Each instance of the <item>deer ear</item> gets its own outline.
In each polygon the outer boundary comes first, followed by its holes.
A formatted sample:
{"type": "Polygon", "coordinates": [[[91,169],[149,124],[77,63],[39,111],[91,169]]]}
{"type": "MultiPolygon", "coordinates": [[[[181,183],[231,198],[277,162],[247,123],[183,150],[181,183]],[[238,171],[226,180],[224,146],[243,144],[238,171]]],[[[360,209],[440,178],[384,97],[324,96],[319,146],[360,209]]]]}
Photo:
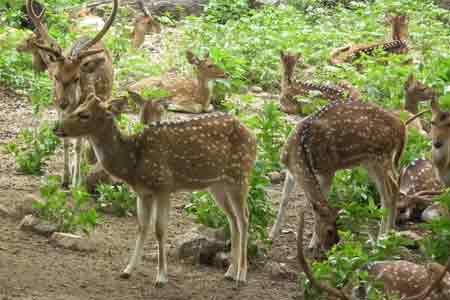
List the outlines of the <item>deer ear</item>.
{"type": "Polygon", "coordinates": [[[90,60],[84,63],[80,66],[81,71],[85,73],[92,73],[94,72],[105,63],[106,59],[103,57],[97,57],[97,58],[90,60]]]}
{"type": "Polygon", "coordinates": [[[145,101],[141,95],[133,91],[128,91],[128,93],[131,98],[134,102],[140,106],[142,106],[145,102],[145,101]]]}
{"type": "Polygon", "coordinates": [[[194,65],[198,65],[200,62],[200,60],[196,57],[192,51],[188,50],[186,52],[186,56],[189,63],[194,65]]]}

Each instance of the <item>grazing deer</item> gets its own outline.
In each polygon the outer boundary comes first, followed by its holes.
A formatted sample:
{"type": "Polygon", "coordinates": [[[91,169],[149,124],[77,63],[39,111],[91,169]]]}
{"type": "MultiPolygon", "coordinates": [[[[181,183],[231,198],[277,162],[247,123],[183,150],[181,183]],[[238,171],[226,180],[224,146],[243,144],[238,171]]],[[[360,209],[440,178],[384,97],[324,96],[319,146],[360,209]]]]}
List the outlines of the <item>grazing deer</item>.
{"type": "MultiPolygon", "coordinates": [[[[431,263],[427,267],[419,265],[406,261],[382,261],[364,266],[369,275],[369,280],[383,284],[383,290],[386,295],[399,295],[401,300],[450,300],[450,275],[447,274],[450,268],[450,258],[445,267],[436,263],[431,263]]],[[[366,291],[362,291],[358,287],[358,294],[351,294],[316,279],[305,257],[303,247],[304,221],[304,213],[301,212],[298,228],[297,249],[298,253],[297,255],[298,261],[302,269],[312,286],[318,290],[324,291],[336,298],[346,300],[361,300],[366,299],[366,291]]]]}
{"type": "MultiPolygon", "coordinates": [[[[60,46],[53,47],[53,43],[50,43],[48,33],[45,39],[45,43],[35,43],[36,47],[46,54],[50,61],[49,68],[52,68],[52,76],[54,87],[54,91],[55,103],[60,115],[72,111],[81,104],[89,93],[94,93],[100,98],[105,101],[111,96],[114,76],[112,61],[111,56],[109,52],[101,41],[111,26],[116,16],[118,8],[118,0],[113,0],[113,9],[111,15],[100,32],[92,39],[85,37],[78,39],[68,53],[64,55],[60,46]]],[[[80,183],[81,179],[80,169],[81,163],[81,147],[82,143],[81,139],[77,139],[75,147],[75,156],[74,169],[72,173],[72,185],[76,185],[80,183]]],[[[67,141],[64,141],[64,174],[63,183],[68,186],[69,180],[69,145],[67,141]]],[[[35,24],[36,28],[44,28],[39,17],[35,15],[31,5],[32,0],[27,0],[27,7],[28,13],[35,24]]]]}
{"type": "Polygon", "coordinates": [[[289,196],[296,184],[303,188],[306,196],[313,208],[315,220],[314,233],[310,246],[316,255],[320,255],[320,250],[328,250],[338,239],[336,223],[337,213],[328,203],[326,197],[331,188],[332,180],[336,171],[352,168],[362,164],[368,171],[370,176],[375,182],[381,197],[382,208],[388,208],[388,216],[382,220],[380,233],[384,234],[393,229],[395,224],[398,189],[396,170],[406,142],[406,133],[405,124],[394,115],[374,105],[357,101],[336,101],[324,107],[318,112],[299,122],[290,135],[283,149],[281,160],[288,170],[285,181],[277,219],[270,233],[271,238],[277,238],[282,223],[289,196]]]}
{"type": "Polygon", "coordinates": [[[409,220],[418,217],[425,208],[432,204],[432,198],[442,193],[443,186],[436,174],[431,161],[426,159],[419,159],[414,161],[402,171],[400,178],[400,197],[397,206],[399,220],[409,220]]]}
{"type": "Polygon", "coordinates": [[[164,78],[154,77],[146,78],[132,85],[128,89],[129,92],[139,93],[150,87],[167,91],[169,95],[167,97],[170,101],[167,110],[194,113],[210,112],[215,108],[211,105],[212,87],[209,83],[216,79],[224,79],[228,78],[227,74],[218,66],[212,61],[208,54],[202,60],[195,56],[190,50],[186,54],[188,62],[196,67],[197,71],[197,80],[173,78],[168,77],[164,78]]]}
{"type": "Polygon", "coordinates": [[[290,114],[297,114],[302,112],[302,104],[296,101],[294,97],[301,95],[307,95],[311,91],[320,91],[323,98],[333,100],[342,100],[346,98],[357,100],[361,98],[360,92],[349,84],[345,82],[341,83],[338,87],[334,87],[303,82],[295,81],[294,76],[295,68],[300,58],[300,55],[296,53],[285,53],[281,50],[280,55],[283,71],[282,75],[280,99],[281,109],[284,112],[290,114]]]}
{"type": "Polygon", "coordinates": [[[153,17],[149,11],[145,6],[143,0],[136,1],[142,11],[143,11],[144,15],[136,18],[133,33],[133,47],[138,48],[141,46],[144,41],[145,35],[152,32],[155,33],[161,33],[161,27],[158,21],[153,17]]]}
{"type": "Polygon", "coordinates": [[[377,49],[381,49],[389,53],[403,54],[408,52],[408,47],[407,43],[409,35],[408,30],[409,17],[402,15],[396,16],[387,16],[386,21],[392,25],[392,41],[380,43],[370,44],[348,45],[344,47],[335,49],[332,51],[331,58],[331,63],[336,65],[355,60],[363,54],[370,55],[377,49]]]}
{"type": "Polygon", "coordinates": [[[432,112],[431,132],[432,144],[432,161],[438,176],[441,181],[446,187],[450,187],[450,113],[441,109],[437,99],[433,99],[431,102],[432,112]]]}
{"type": "Polygon", "coordinates": [[[112,176],[130,185],[138,195],[138,234],[135,249],[128,265],[121,276],[128,279],[141,256],[144,239],[147,234],[150,218],[154,218],[155,231],[158,242],[158,272],[155,284],[161,285],[167,282],[167,256],[165,246],[171,194],[176,191],[187,190],[209,189],[228,218],[231,230],[232,254],[232,263],[225,276],[241,282],[246,281],[247,262],[248,209],[246,201],[249,187],[249,178],[256,159],[256,137],[235,117],[223,114],[212,114],[185,121],[152,123],[140,134],[129,136],[123,136],[118,129],[107,105],[101,103],[95,95],[91,94],[86,102],[63,118],[62,122],[55,127],[55,133],[61,137],[76,137],[87,136],[102,167],[112,176]]]}

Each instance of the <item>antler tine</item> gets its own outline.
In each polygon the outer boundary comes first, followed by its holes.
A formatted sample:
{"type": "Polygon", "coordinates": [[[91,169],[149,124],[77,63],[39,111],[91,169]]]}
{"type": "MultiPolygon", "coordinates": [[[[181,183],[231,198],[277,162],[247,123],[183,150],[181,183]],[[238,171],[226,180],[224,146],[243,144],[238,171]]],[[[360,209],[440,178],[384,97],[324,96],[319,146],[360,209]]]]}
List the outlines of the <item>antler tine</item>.
{"type": "Polygon", "coordinates": [[[35,42],[32,43],[38,48],[45,51],[49,52],[55,56],[57,58],[61,58],[62,56],[61,52],[60,52],[57,50],[50,47],[45,46],[35,42]]]}
{"type": "Polygon", "coordinates": [[[298,261],[304,272],[311,283],[316,289],[320,290],[324,290],[328,293],[334,296],[344,300],[351,300],[351,297],[342,291],[335,288],[327,284],[317,281],[312,272],[305,258],[304,254],[303,245],[304,223],[304,213],[303,211],[300,213],[297,234],[297,252],[298,250],[297,257],[298,261]]]}
{"type": "Polygon", "coordinates": [[[151,13],[149,11],[146,7],[143,0],[138,0],[138,4],[141,9],[144,13],[145,16],[151,16],[151,13]]]}
{"type": "Polygon", "coordinates": [[[33,3],[35,2],[32,0],[27,0],[26,3],[26,7],[27,13],[37,30],[39,35],[43,36],[46,38],[48,37],[48,33],[41,21],[41,19],[43,15],[44,9],[39,16],[37,16],[34,10],[33,3]]]}
{"type": "Polygon", "coordinates": [[[433,282],[431,282],[429,286],[421,293],[417,295],[409,297],[404,297],[400,299],[402,300],[420,300],[425,299],[430,295],[433,290],[437,288],[447,273],[450,269],[450,258],[449,258],[445,267],[445,268],[433,282]]]}
{"type": "Polygon", "coordinates": [[[83,50],[87,50],[101,40],[103,37],[107,32],[113,23],[117,14],[118,8],[118,4],[119,0],[113,0],[113,9],[109,18],[102,29],[95,37],[84,44],[80,49],[78,53],[79,53],[80,55],[83,50]]]}

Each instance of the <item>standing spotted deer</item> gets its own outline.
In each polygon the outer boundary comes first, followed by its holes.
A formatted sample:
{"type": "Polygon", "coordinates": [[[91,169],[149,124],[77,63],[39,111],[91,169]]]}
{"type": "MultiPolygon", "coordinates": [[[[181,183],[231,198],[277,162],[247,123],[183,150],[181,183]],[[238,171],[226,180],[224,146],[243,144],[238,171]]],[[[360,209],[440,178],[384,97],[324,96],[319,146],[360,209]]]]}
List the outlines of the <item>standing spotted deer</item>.
{"type": "Polygon", "coordinates": [[[409,18],[403,15],[396,16],[387,16],[386,21],[392,25],[392,40],[388,42],[369,44],[348,45],[344,47],[335,49],[332,51],[331,58],[331,63],[336,65],[355,60],[363,54],[370,55],[377,49],[381,49],[388,53],[403,54],[408,52],[408,44],[407,44],[409,36],[408,30],[409,18]]]}
{"type": "Polygon", "coordinates": [[[441,109],[438,100],[434,99],[431,103],[432,111],[431,133],[432,141],[432,159],[434,167],[440,180],[446,187],[450,187],[450,113],[441,109]]]}
{"type": "MultiPolygon", "coordinates": [[[[83,102],[89,93],[95,93],[98,97],[104,101],[110,98],[112,90],[114,75],[112,61],[110,53],[101,41],[111,26],[116,16],[118,8],[118,0],[113,0],[113,7],[111,15],[100,32],[93,38],[83,37],[77,40],[72,48],[64,55],[60,46],[55,46],[46,40],[44,44],[39,41],[33,44],[39,49],[40,53],[45,53],[49,60],[48,66],[51,70],[51,77],[53,81],[54,100],[59,113],[60,119],[62,114],[70,112],[74,110],[83,102]]],[[[82,140],[77,138],[75,148],[74,167],[72,173],[72,185],[76,185],[80,183],[81,179],[80,169],[81,163],[81,152],[82,140]]],[[[64,144],[64,169],[63,184],[69,185],[69,144],[65,139],[64,144]]],[[[44,28],[39,17],[36,16],[32,8],[32,0],[27,0],[27,5],[28,13],[35,24],[36,28],[44,28]]]]}
{"type": "Polygon", "coordinates": [[[299,122],[295,129],[290,135],[284,146],[281,160],[288,170],[284,184],[281,202],[277,220],[270,233],[271,238],[278,237],[289,195],[293,191],[296,184],[303,188],[306,196],[313,208],[315,221],[313,238],[310,245],[315,255],[319,255],[322,250],[328,250],[338,239],[336,223],[337,213],[335,209],[331,207],[326,198],[330,190],[334,174],[339,170],[352,168],[361,165],[367,169],[370,177],[374,180],[381,197],[382,207],[388,209],[388,216],[382,220],[380,234],[384,234],[393,229],[395,224],[398,189],[396,170],[406,142],[406,132],[405,125],[394,115],[374,105],[357,101],[335,101],[309,117],[299,122]]]}
{"type": "Polygon", "coordinates": [[[240,282],[245,282],[247,273],[247,252],[248,220],[249,214],[246,200],[249,187],[249,178],[256,159],[256,138],[243,124],[234,117],[222,114],[212,114],[185,121],[152,123],[140,134],[129,136],[123,136],[118,129],[114,119],[106,105],[100,102],[96,96],[91,95],[88,100],[74,111],[65,116],[55,129],[55,133],[61,137],[77,137],[86,136],[90,142],[101,165],[110,175],[130,185],[138,195],[138,234],[135,249],[128,265],[123,272],[122,277],[126,278],[130,276],[142,254],[144,239],[147,234],[150,219],[153,219],[158,243],[158,269],[156,284],[161,285],[167,282],[167,255],[165,247],[171,194],[176,191],[187,190],[209,189],[228,218],[231,232],[232,262],[225,276],[240,282]]]}
{"type": "Polygon", "coordinates": [[[149,87],[157,89],[161,89],[169,93],[167,97],[169,101],[168,110],[192,113],[212,112],[214,108],[211,103],[212,93],[212,87],[211,82],[216,79],[226,79],[228,76],[225,71],[215,64],[207,53],[204,59],[200,59],[194,55],[191,51],[187,51],[186,55],[188,62],[197,68],[197,80],[181,78],[177,78],[168,76],[163,78],[157,77],[152,77],[143,79],[132,85],[128,89],[129,92],[140,93],[149,87]]]}
{"type": "MultiPolygon", "coordinates": [[[[445,267],[436,263],[432,263],[427,266],[422,266],[406,261],[383,261],[377,262],[364,266],[362,271],[367,271],[369,281],[376,283],[381,283],[383,286],[383,292],[387,295],[398,295],[400,300],[450,300],[450,275],[448,273],[450,266],[450,258],[445,267]]],[[[335,298],[345,300],[363,300],[367,299],[367,290],[362,286],[357,288],[355,293],[349,293],[343,289],[337,289],[326,283],[316,279],[305,257],[303,247],[304,223],[304,215],[303,211],[300,215],[297,236],[297,253],[298,262],[313,288],[327,293],[335,298]]]]}
{"type": "Polygon", "coordinates": [[[144,15],[136,18],[134,26],[133,35],[133,47],[138,48],[143,44],[144,40],[146,34],[150,32],[159,33],[161,32],[161,27],[158,21],[153,17],[149,11],[145,6],[143,0],[139,0],[137,3],[142,11],[143,11],[144,15]]]}

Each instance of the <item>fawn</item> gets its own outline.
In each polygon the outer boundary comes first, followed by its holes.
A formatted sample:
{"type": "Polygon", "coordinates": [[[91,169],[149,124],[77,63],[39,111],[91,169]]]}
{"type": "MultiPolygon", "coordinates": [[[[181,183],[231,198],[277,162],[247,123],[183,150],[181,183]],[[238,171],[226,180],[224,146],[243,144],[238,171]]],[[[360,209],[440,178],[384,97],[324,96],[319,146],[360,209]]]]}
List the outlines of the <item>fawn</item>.
{"type": "MultiPolygon", "coordinates": [[[[445,267],[435,263],[431,263],[427,267],[419,265],[406,261],[382,261],[367,265],[362,268],[369,273],[369,280],[382,283],[384,292],[388,295],[400,295],[401,300],[450,300],[450,277],[447,273],[450,267],[450,258],[445,267]]],[[[357,289],[357,293],[351,294],[341,289],[337,289],[326,283],[317,280],[314,275],[305,257],[303,247],[304,223],[304,212],[301,212],[298,228],[297,236],[297,257],[299,263],[310,282],[313,287],[319,290],[324,291],[333,296],[339,299],[348,300],[361,300],[366,299],[366,290],[357,289]]]]}
{"type": "MultiPolygon", "coordinates": [[[[36,26],[41,34],[42,38],[33,44],[39,49],[39,53],[43,53],[48,59],[48,63],[44,60],[51,71],[51,76],[54,85],[53,89],[56,107],[59,111],[59,118],[62,118],[62,114],[72,111],[81,104],[89,93],[94,93],[104,101],[108,99],[111,95],[114,76],[112,61],[110,53],[101,41],[111,26],[116,16],[118,8],[118,0],[113,0],[113,9],[109,18],[100,32],[92,39],[85,37],[78,39],[68,53],[64,55],[59,45],[45,32],[45,27],[41,22],[41,18],[36,15],[32,8],[32,0],[27,0],[27,10],[30,17],[36,26]]],[[[74,167],[72,173],[72,185],[78,185],[81,180],[80,168],[81,166],[81,157],[82,139],[77,139],[75,145],[74,167]]],[[[64,168],[63,185],[69,185],[69,144],[65,139],[64,144],[64,168]]]]}
{"type": "Polygon", "coordinates": [[[169,101],[168,110],[193,113],[211,112],[214,108],[211,104],[212,90],[212,86],[208,83],[216,79],[224,79],[228,78],[227,74],[218,66],[212,60],[207,53],[204,59],[200,59],[194,55],[191,51],[187,51],[186,54],[188,62],[196,67],[197,71],[197,80],[174,78],[167,77],[163,78],[154,77],[146,78],[130,86],[127,91],[138,93],[143,91],[148,87],[158,88],[166,91],[170,94],[167,97],[169,101]]]}
{"type": "Polygon", "coordinates": [[[240,282],[246,281],[247,265],[248,208],[246,203],[249,187],[250,175],[256,159],[256,137],[235,117],[223,114],[212,114],[185,121],[173,122],[161,122],[148,124],[143,133],[130,136],[123,136],[118,129],[114,119],[106,104],[101,103],[95,95],[91,94],[88,100],[72,112],[64,116],[63,120],[55,128],[55,133],[61,137],[77,137],[86,136],[93,146],[97,159],[110,175],[130,185],[138,195],[138,234],[135,249],[128,265],[121,276],[128,279],[141,256],[144,239],[147,234],[150,218],[154,219],[155,231],[158,242],[158,271],[156,281],[157,286],[167,283],[167,255],[165,247],[171,193],[182,190],[209,189],[228,218],[231,230],[232,262],[225,276],[240,282]]]}

